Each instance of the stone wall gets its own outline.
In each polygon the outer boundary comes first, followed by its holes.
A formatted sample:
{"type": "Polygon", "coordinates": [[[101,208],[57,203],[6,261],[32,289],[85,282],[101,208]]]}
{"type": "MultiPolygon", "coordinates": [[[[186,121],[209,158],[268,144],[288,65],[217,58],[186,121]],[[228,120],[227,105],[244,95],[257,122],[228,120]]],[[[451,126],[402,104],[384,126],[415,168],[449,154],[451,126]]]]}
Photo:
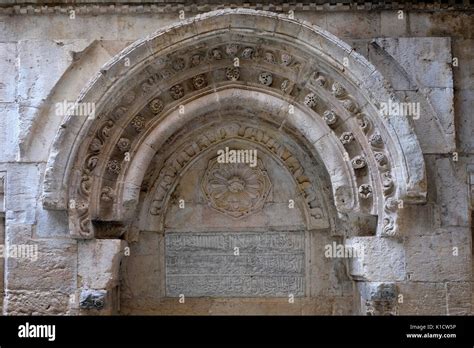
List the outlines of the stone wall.
{"type": "MultiPolygon", "coordinates": [[[[339,291],[340,296],[321,308],[307,309],[316,303],[309,298],[293,307],[286,303],[279,307],[273,298],[262,304],[254,299],[228,300],[218,299],[210,304],[194,300],[187,310],[174,305],[176,299],[164,299],[160,307],[147,313],[229,313],[258,313],[327,314],[380,312],[381,293],[396,296],[396,308],[388,310],[400,314],[472,314],[473,280],[471,211],[474,162],[473,70],[474,18],[471,10],[403,10],[402,15],[396,10],[334,10],[300,9],[295,7],[294,17],[317,25],[345,41],[366,58],[389,80],[397,96],[404,101],[420,101],[422,118],[411,121],[423,152],[427,175],[428,191],[426,203],[400,210],[403,233],[401,244],[391,248],[392,241],[373,236],[352,236],[351,244],[362,244],[368,253],[351,266],[351,278],[372,282],[369,289],[362,283],[339,291]],[[355,304],[344,302],[349,290],[357,293],[355,304]],[[391,283],[395,290],[386,291],[374,283],[391,283]],[[378,267],[382,264],[393,266],[393,275],[378,267]]],[[[143,38],[161,28],[180,21],[180,11],[128,11],[124,9],[104,10],[102,15],[88,14],[83,7],[72,16],[68,9],[47,11],[31,9],[17,9],[13,15],[6,13],[8,7],[0,9],[0,174],[5,173],[5,225],[0,227],[0,243],[4,227],[6,245],[38,245],[38,259],[5,259],[5,272],[3,314],[80,314],[81,303],[86,303],[81,298],[80,288],[107,289],[109,297],[121,280],[125,285],[122,296],[123,313],[143,313],[150,302],[129,302],[130,297],[151,297],[159,284],[147,276],[161,272],[156,251],[146,250],[151,245],[161,245],[163,236],[145,232],[138,242],[130,245],[131,255],[138,255],[126,261],[120,275],[119,267],[126,242],[114,240],[83,241],[70,238],[67,211],[44,209],[41,195],[46,166],[54,139],[63,120],[54,111],[56,101],[74,100],[93,75],[109,60],[134,41],[143,38]],[[91,261],[82,265],[80,259],[91,261]]],[[[119,308],[109,300],[103,313],[112,313],[119,308]]],[[[203,11],[183,13],[187,19],[203,11]]]]}

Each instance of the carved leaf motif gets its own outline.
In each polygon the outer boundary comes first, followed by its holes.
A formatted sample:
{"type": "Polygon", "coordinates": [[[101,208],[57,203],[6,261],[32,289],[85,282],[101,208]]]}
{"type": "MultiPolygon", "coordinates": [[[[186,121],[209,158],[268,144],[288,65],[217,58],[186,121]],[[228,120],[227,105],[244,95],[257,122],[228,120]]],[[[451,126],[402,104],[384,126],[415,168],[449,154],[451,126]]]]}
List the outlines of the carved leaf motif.
{"type": "Polygon", "coordinates": [[[91,180],[90,176],[86,173],[83,173],[81,179],[80,188],[80,192],[82,196],[87,197],[89,196],[91,185],[91,180]]]}
{"type": "Polygon", "coordinates": [[[246,47],[242,52],[241,57],[245,59],[253,59],[254,49],[250,47],[246,47]]]}
{"type": "Polygon", "coordinates": [[[114,122],[111,120],[107,120],[100,128],[97,134],[97,137],[103,142],[110,136],[110,132],[114,125],[114,122]]]}
{"type": "Polygon", "coordinates": [[[382,147],[383,145],[383,140],[380,134],[372,134],[369,139],[369,143],[374,147],[382,147]]]}
{"type": "Polygon", "coordinates": [[[390,192],[394,185],[393,178],[390,172],[385,172],[383,173],[382,174],[382,182],[385,195],[386,194],[390,192]]]}
{"type": "Polygon", "coordinates": [[[285,79],[281,84],[280,88],[282,92],[287,94],[291,93],[291,92],[293,88],[293,83],[291,82],[287,79],[285,79]]]}
{"type": "Polygon", "coordinates": [[[385,154],[381,152],[376,152],[374,156],[377,162],[380,167],[384,167],[386,166],[388,162],[387,158],[385,154]]]}
{"type": "Polygon", "coordinates": [[[236,55],[239,49],[239,46],[236,44],[230,44],[226,46],[226,52],[228,56],[233,57],[236,55]]]}
{"type": "Polygon", "coordinates": [[[373,192],[372,187],[371,185],[367,184],[362,184],[359,188],[359,194],[361,198],[367,199],[371,197],[373,192]]]}
{"type": "Polygon", "coordinates": [[[215,48],[216,49],[211,50],[210,55],[213,59],[218,60],[219,60],[223,59],[223,55],[221,51],[219,49],[215,48]]]}
{"type": "Polygon", "coordinates": [[[100,152],[100,151],[103,145],[99,138],[94,138],[91,142],[89,146],[89,150],[92,152],[100,152]]]}
{"type": "Polygon", "coordinates": [[[345,88],[339,83],[337,82],[334,82],[332,86],[332,92],[337,98],[341,98],[347,95],[345,88]]]}
{"type": "Polygon", "coordinates": [[[102,188],[101,195],[101,200],[107,202],[112,202],[114,198],[114,191],[111,187],[107,186],[105,186],[102,188]]]}
{"type": "Polygon", "coordinates": [[[97,166],[98,160],[98,156],[93,155],[93,156],[88,157],[88,159],[86,161],[86,168],[91,171],[97,166]]]}
{"type": "Polygon", "coordinates": [[[386,215],[383,219],[383,235],[390,236],[394,235],[396,231],[395,230],[395,222],[393,217],[386,215]]]}

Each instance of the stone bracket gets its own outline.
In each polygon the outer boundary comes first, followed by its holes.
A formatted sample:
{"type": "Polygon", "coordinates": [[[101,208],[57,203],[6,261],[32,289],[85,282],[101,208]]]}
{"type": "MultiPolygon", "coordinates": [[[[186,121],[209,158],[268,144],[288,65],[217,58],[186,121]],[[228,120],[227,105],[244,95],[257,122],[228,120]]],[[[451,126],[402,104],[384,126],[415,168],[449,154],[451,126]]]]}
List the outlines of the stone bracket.
{"type": "Polygon", "coordinates": [[[398,287],[393,283],[378,283],[359,283],[358,285],[361,298],[361,314],[372,316],[373,315],[397,315],[397,305],[398,287]]]}
{"type": "Polygon", "coordinates": [[[80,309],[93,309],[100,310],[104,308],[106,300],[107,290],[101,290],[83,289],[80,294],[80,309]]]}

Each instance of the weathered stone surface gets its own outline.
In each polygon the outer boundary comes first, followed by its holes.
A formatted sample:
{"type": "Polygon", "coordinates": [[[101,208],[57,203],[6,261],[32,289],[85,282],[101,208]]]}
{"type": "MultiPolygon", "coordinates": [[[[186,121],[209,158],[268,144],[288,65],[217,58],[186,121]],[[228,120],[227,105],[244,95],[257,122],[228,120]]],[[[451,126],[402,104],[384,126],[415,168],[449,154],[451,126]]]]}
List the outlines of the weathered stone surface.
{"type": "Polygon", "coordinates": [[[407,34],[408,12],[404,11],[400,12],[401,11],[381,11],[380,16],[380,32],[381,36],[386,37],[405,37],[407,34]]]}
{"type": "Polygon", "coordinates": [[[449,38],[399,38],[395,39],[381,39],[376,41],[393,57],[398,61],[408,74],[420,87],[443,88],[453,88],[451,62],[451,43],[449,38]]]}
{"type": "Polygon", "coordinates": [[[458,91],[455,95],[455,100],[456,120],[457,126],[456,131],[458,135],[459,150],[466,153],[470,154],[474,153],[474,119],[471,113],[474,107],[474,89],[470,89],[468,90],[462,90],[458,91]]]}
{"type": "Polygon", "coordinates": [[[436,183],[437,198],[441,214],[441,222],[442,226],[470,226],[469,212],[469,206],[467,190],[467,176],[465,168],[461,160],[457,162],[450,158],[431,158],[428,160],[435,160],[434,165],[436,169],[435,179],[436,183]]]}
{"type": "Polygon", "coordinates": [[[50,238],[67,237],[69,234],[68,226],[67,213],[64,211],[40,210],[38,213],[38,220],[36,228],[36,235],[41,238],[50,238]]]}
{"type": "Polygon", "coordinates": [[[40,40],[21,40],[18,45],[19,74],[18,83],[18,93],[19,101],[25,106],[33,106],[38,107],[48,96],[48,94],[68,67],[72,63],[73,59],[71,52],[80,51],[89,44],[87,40],[58,41],[40,40]],[[38,76],[43,76],[44,78],[38,80],[38,76]]]}
{"type": "Polygon", "coordinates": [[[432,203],[424,205],[408,205],[399,210],[399,228],[406,232],[404,233],[409,236],[431,235],[443,232],[439,228],[441,224],[439,213],[436,205],[432,203]]]}
{"type": "Polygon", "coordinates": [[[380,24],[380,15],[372,13],[358,14],[351,14],[342,12],[332,14],[327,20],[327,30],[333,34],[343,38],[352,37],[356,36],[361,38],[374,37],[379,36],[380,24]]]}
{"type": "Polygon", "coordinates": [[[398,300],[397,298],[398,306],[398,315],[447,315],[446,302],[446,287],[444,283],[420,282],[405,282],[403,283],[398,283],[397,285],[399,289],[399,295],[404,296],[398,300]]]}
{"type": "MultiPolygon", "coordinates": [[[[39,291],[59,291],[65,293],[72,293],[76,284],[75,275],[77,271],[77,261],[74,259],[77,254],[77,246],[75,241],[60,241],[62,240],[49,241],[26,239],[20,244],[15,244],[25,252],[22,252],[23,257],[9,258],[6,261],[7,271],[7,280],[8,288],[14,290],[23,290],[36,289],[39,291]],[[41,273],[41,277],[36,276],[41,273]]],[[[10,248],[14,244],[9,244],[10,248]]]]}
{"type": "Polygon", "coordinates": [[[474,69],[472,65],[472,61],[474,60],[474,54],[470,48],[474,43],[474,39],[458,39],[453,41],[452,45],[453,53],[452,52],[453,58],[457,58],[457,67],[453,66],[454,83],[454,87],[458,90],[474,89],[474,84],[473,82],[474,78],[474,69]]]}
{"type": "Polygon", "coordinates": [[[78,254],[80,261],[78,264],[78,276],[80,280],[80,287],[96,289],[107,289],[116,286],[119,281],[119,273],[120,261],[124,254],[124,249],[127,243],[122,240],[105,239],[101,240],[84,241],[78,242],[78,254]]]}
{"type": "Polygon", "coordinates": [[[9,165],[7,175],[7,179],[6,184],[7,188],[6,207],[6,220],[13,224],[34,224],[36,221],[35,216],[36,208],[38,203],[39,189],[41,171],[44,167],[40,164],[19,164],[18,163],[9,165]]]}
{"type": "Polygon", "coordinates": [[[469,230],[466,228],[442,228],[437,235],[419,236],[407,236],[404,243],[406,250],[406,269],[408,280],[417,281],[433,282],[456,281],[465,281],[471,278],[471,268],[466,266],[471,264],[471,250],[469,240],[469,230]]]}
{"type": "Polygon", "coordinates": [[[18,72],[17,67],[17,49],[15,43],[5,43],[1,42],[0,45],[0,76],[2,76],[2,79],[0,83],[0,103],[9,102],[14,102],[16,97],[16,89],[18,72]]]}
{"type": "Polygon", "coordinates": [[[472,284],[469,282],[448,282],[446,286],[447,290],[447,315],[472,315],[472,284]]]}
{"type": "Polygon", "coordinates": [[[402,244],[395,240],[386,238],[374,237],[351,237],[346,240],[346,245],[358,250],[362,250],[362,257],[350,258],[350,274],[354,279],[359,280],[375,282],[388,281],[399,281],[405,279],[405,251],[402,244]]]}
{"type": "Polygon", "coordinates": [[[384,38],[374,40],[373,46],[369,46],[369,58],[380,69],[385,72],[387,76],[402,102],[418,104],[419,115],[400,116],[412,119],[424,153],[447,153],[455,150],[455,140],[453,96],[453,79],[451,66],[450,41],[444,38],[384,38]]]}
{"type": "Polygon", "coordinates": [[[12,290],[6,292],[4,311],[5,314],[12,315],[65,315],[69,314],[70,296],[68,293],[64,293],[52,290],[47,291],[29,290],[12,290]]]}
{"type": "Polygon", "coordinates": [[[17,159],[18,151],[18,136],[19,132],[18,119],[18,108],[16,104],[12,103],[0,103],[0,112],[2,116],[0,118],[0,142],[2,145],[2,150],[0,153],[0,162],[5,162],[14,161],[17,159]]]}
{"type": "Polygon", "coordinates": [[[424,35],[429,35],[435,37],[444,37],[449,36],[457,38],[473,38],[473,28],[472,17],[466,13],[462,12],[456,13],[440,13],[433,17],[430,13],[416,12],[411,12],[409,18],[409,23],[411,34],[415,36],[424,35]]]}

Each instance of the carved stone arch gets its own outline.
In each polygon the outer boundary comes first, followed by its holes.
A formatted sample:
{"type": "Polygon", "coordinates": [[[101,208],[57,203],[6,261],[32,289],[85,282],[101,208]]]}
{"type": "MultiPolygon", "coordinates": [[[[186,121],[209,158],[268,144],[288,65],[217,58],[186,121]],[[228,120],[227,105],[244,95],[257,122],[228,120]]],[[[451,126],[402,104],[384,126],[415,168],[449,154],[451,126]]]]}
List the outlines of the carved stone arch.
{"type": "Polygon", "coordinates": [[[157,135],[170,133],[164,128],[176,129],[172,122],[183,122],[185,117],[179,116],[179,107],[184,106],[195,115],[200,107],[251,102],[282,120],[280,124],[292,126],[314,145],[331,176],[336,206],[341,213],[360,212],[360,198],[373,200],[366,213],[379,216],[378,235],[395,235],[397,205],[399,200],[409,203],[422,201],[425,195],[424,164],[416,137],[406,119],[387,119],[377,111],[379,101],[395,97],[383,86],[383,80],[372,65],[332,35],[306,23],[259,11],[225,10],[200,16],[159,32],[132,45],[106,65],[82,92],[77,102],[94,102],[99,116],[93,120],[71,115],[56,137],[55,147],[70,150],[51,153],[44,188],[44,206],[54,209],[65,209],[69,201],[72,233],[80,237],[93,237],[91,219],[98,219],[102,199],[113,201],[114,211],[108,217],[113,221],[121,221],[125,216],[120,212],[133,201],[129,195],[140,188],[140,176],[134,168],[140,172],[158,147],[157,135]],[[135,128],[137,139],[129,145],[130,169],[123,174],[119,168],[129,166],[117,157],[117,146],[126,139],[121,135],[129,128],[135,128]],[[366,166],[369,170],[366,182],[359,181],[355,172],[366,166]],[[246,35],[245,25],[262,35],[246,35]],[[107,171],[117,174],[117,178],[104,177],[107,171]],[[346,57],[351,68],[346,69],[341,62],[346,57]],[[240,67],[232,66],[236,56],[240,61],[240,67]],[[248,19],[255,16],[260,19],[249,24],[248,19]],[[148,112],[148,119],[141,116],[140,112],[148,112]],[[145,121],[149,129],[139,129],[145,121]],[[132,61],[132,66],[128,67],[124,60],[132,61]],[[294,115],[288,112],[291,106],[295,109],[294,115]],[[206,33],[208,25],[215,29],[206,33]],[[62,176],[62,181],[51,180],[62,176]]]}
{"type": "MultiPolygon", "coordinates": [[[[48,162],[43,187],[43,206],[47,209],[68,210],[71,237],[81,239],[104,238],[123,238],[122,233],[133,231],[158,231],[177,182],[173,176],[185,175],[191,162],[203,159],[219,147],[228,143],[251,144],[290,175],[300,192],[308,229],[323,230],[347,243],[349,237],[370,235],[382,243],[389,243],[397,251],[403,248],[397,240],[377,238],[383,236],[400,236],[397,209],[402,205],[422,203],[426,195],[425,166],[417,137],[406,118],[388,118],[380,112],[380,103],[397,100],[380,73],[368,62],[339,39],[312,24],[265,12],[239,9],[216,11],[183,21],[151,35],[131,45],[107,63],[80,93],[77,103],[95,103],[96,116],[92,118],[69,115],[58,130],[48,162]],[[360,232],[356,222],[369,221],[360,232]]],[[[375,281],[364,277],[355,264],[350,273],[355,281],[375,281]]],[[[369,242],[354,239],[348,245],[369,242]]],[[[206,158],[211,169],[212,158],[206,158]]]]}
{"type": "Polygon", "coordinates": [[[250,101],[257,107],[279,118],[281,126],[286,125],[300,132],[315,148],[331,177],[336,206],[341,213],[360,212],[360,198],[371,200],[365,213],[379,216],[378,235],[395,235],[397,202],[414,203],[422,202],[426,194],[423,158],[415,135],[406,118],[386,118],[378,110],[379,103],[396,97],[385,87],[383,78],[370,63],[332,35],[310,24],[266,12],[246,10],[225,10],[198,16],[156,33],[132,45],[108,63],[81,93],[78,102],[92,102],[96,104],[97,119],[87,119],[70,115],[56,137],[54,148],[62,150],[51,152],[45,178],[43,203],[46,208],[57,209],[69,209],[72,235],[82,238],[93,238],[91,219],[100,219],[100,205],[104,198],[113,202],[113,211],[105,220],[120,221],[127,217],[121,211],[134,207],[133,195],[140,187],[140,173],[159,147],[159,138],[164,139],[191,114],[206,106],[236,105],[250,101]],[[130,155],[130,165],[117,155],[117,149],[132,129],[137,133],[126,152],[130,155]],[[368,167],[368,173],[360,179],[357,174],[362,167],[368,167]],[[180,116],[180,105],[192,111],[180,116]],[[239,67],[234,67],[235,58],[239,58],[239,67]],[[89,197],[89,192],[95,192],[95,197],[89,197]]]}

